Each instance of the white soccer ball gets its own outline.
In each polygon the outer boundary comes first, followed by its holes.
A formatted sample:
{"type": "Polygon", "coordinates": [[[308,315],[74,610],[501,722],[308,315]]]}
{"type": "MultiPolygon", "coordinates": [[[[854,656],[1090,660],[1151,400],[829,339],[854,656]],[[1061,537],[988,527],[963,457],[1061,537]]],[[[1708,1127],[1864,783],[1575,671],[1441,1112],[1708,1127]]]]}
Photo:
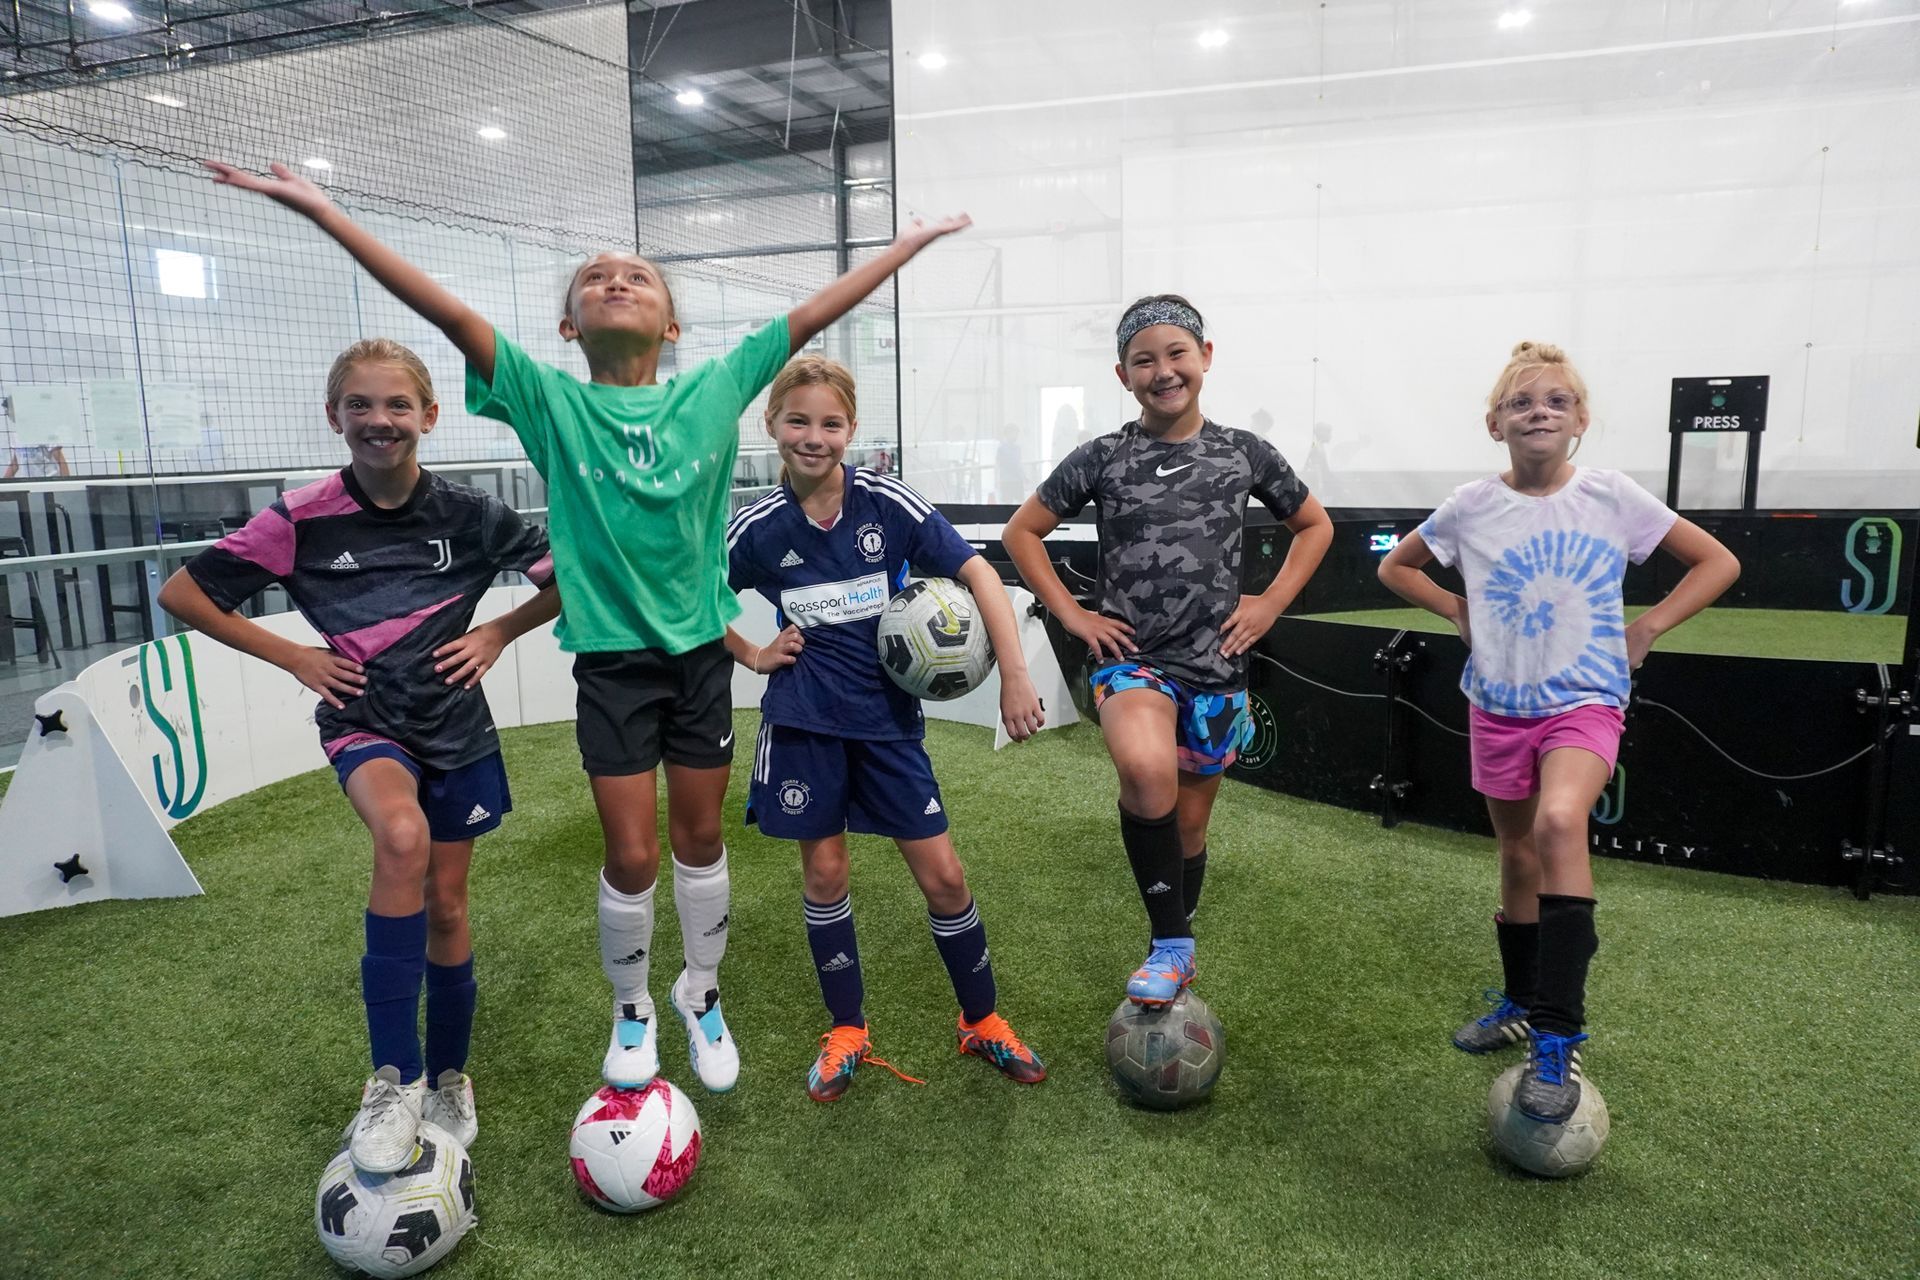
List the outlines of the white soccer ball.
{"type": "Polygon", "coordinates": [[[1498,1076],[1490,1090],[1487,1106],[1489,1128],[1495,1147],[1506,1159],[1525,1171],[1542,1177],[1559,1178],[1575,1176],[1586,1172],[1602,1152],[1610,1130],[1610,1116],[1603,1097],[1590,1079],[1582,1081],[1580,1102],[1565,1124],[1546,1124],[1527,1117],[1513,1105],[1513,1097],[1525,1065],[1516,1065],[1498,1076]]]}
{"type": "Polygon", "coordinates": [[[315,1219],[320,1241],[335,1263],[383,1279],[418,1275],[448,1255],[475,1221],[472,1167],[468,1154],[450,1134],[432,1123],[421,1124],[414,1160],[395,1174],[365,1173],[353,1165],[344,1142],[323,1173],[316,1196],[315,1219]]]}
{"type": "Polygon", "coordinates": [[[580,1187],[594,1202],[614,1212],[632,1213],[655,1207],[678,1194],[692,1176],[701,1156],[700,1120],[686,1094],[666,1080],[658,1077],[639,1089],[601,1088],[581,1106],[574,1124],[570,1142],[571,1165],[580,1187]]]}
{"type": "Polygon", "coordinates": [[[942,701],[957,698],[980,686],[992,668],[995,660],[976,601],[968,590],[949,578],[916,579],[891,600],[879,619],[878,654],[882,667],[897,686],[918,698],[942,701]]]}

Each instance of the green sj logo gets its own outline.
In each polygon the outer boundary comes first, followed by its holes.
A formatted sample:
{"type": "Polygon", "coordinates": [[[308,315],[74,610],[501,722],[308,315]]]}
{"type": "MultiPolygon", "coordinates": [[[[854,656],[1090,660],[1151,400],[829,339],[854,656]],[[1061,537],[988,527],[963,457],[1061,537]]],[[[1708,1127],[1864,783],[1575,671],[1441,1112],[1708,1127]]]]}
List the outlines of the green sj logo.
{"type": "Polygon", "coordinates": [[[1594,821],[1604,825],[1615,825],[1625,817],[1627,798],[1627,771],[1625,765],[1617,765],[1607,785],[1594,804],[1591,815],[1594,821]]]}
{"type": "Polygon", "coordinates": [[[1891,608],[1896,598],[1903,530],[1895,519],[1882,516],[1860,517],[1849,527],[1844,548],[1844,558],[1858,575],[1862,587],[1857,603],[1853,597],[1854,581],[1843,579],[1839,590],[1843,609],[1858,614],[1886,614],[1891,608]],[[1877,604],[1875,598],[1876,581],[1884,577],[1884,589],[1877,604]],[[1874,566],[1877,562],[1881,571],[1877,575],[1874,566]]]}
{"type": "Polygon", "coordinates": [[[178,651],[177,664],[168,660],[168,639],[141,645],[139,652],[139,673],[145,712],[171,748],[173,785],[169,787],[161,755],[151,757],[156,799],[163,810],[173,819],[184,819],[194,812],[206,791],[206,751],[189,637],[184,634],[171,638],[178,651]],[[194,786],[188,795],[188,769],[179,731],[157,705],[149,660],[150,652],[158,669],[160,693],[172,693],[176,688],[175,665],[179,670],[178,684],[188,710],[187,728],[192,738],[194,786]]]}

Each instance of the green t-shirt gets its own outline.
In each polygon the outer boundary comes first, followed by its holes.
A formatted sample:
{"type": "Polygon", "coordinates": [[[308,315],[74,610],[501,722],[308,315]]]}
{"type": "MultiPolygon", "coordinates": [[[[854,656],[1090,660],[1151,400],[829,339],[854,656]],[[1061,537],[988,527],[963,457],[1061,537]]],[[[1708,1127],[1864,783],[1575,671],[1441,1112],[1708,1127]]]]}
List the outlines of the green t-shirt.
{"type": "Polygon", "coordinates": [[[468,367],[465,398],[469,411],[509,423],[549,488],[549,532],[563,605],[556,633],[563,651],[600,652],[655,648],[678,654],[720,638],[740,608],[730,587],[725,535],[740,416],[786,362],[791,353],[788,323],[782,315],[751,335],[731,352],[657,385],[622,387],[589,383],[533,359],[497,331],[494,375],[491,387],[468,367]]]}

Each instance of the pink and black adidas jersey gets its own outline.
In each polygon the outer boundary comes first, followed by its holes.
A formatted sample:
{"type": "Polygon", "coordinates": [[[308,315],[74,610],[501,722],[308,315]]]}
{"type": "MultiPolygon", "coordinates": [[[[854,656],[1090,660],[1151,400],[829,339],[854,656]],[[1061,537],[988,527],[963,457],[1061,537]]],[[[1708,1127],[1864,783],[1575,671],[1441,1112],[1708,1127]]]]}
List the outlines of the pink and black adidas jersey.
{"type": "Polygon", "coordinates": [[[333,651],[365,667],[366,691],[337,711],[322,702],[314,715],[329,759],[371,740],[390,740],[429,768],[451,769],[485,757],[499,748],[483,690],[465,691],[434,671],[434,650],[468,631],[477,603],[499,572],[513,569],[543,588],[554,575],[546,534],[496,498],[425,472],[405,505],[384,510],[367,499],[349,469],[287,493],[234,532],[190,560],[185,568],[216,605],[229,612],[269,585],[280,584],[333,651]]]}

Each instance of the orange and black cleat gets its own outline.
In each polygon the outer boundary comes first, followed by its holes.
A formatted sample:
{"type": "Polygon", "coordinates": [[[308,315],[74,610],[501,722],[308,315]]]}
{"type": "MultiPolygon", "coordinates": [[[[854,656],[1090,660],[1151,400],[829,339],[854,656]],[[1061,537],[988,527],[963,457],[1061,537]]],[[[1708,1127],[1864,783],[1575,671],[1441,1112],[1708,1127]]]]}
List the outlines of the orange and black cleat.
{"type": "Polygon", "coordinates": [[[846,1092],[860,1063],[868,1061],[885,1068],[903,1080],[924,1085],[925,1081],[907,1075],[873,1054],[867,1025],[836,1026],[820,1037],[820,1052],[808,1075],[808,1094],[817,1102],[829,1102],[837,1099],[846,1092]]]}
{"type": "Polygon", "coordinates": [[[975,1023],[968,1023],[963,1016],[957,1025],[958,1053],[982,1057],[1011,1079],[1021,1083],[1038,1083],[1046,1078],[1046,1065],[1018,1036],[1002,1016],[996,1012],[988,1014],[975,1023]]]}

